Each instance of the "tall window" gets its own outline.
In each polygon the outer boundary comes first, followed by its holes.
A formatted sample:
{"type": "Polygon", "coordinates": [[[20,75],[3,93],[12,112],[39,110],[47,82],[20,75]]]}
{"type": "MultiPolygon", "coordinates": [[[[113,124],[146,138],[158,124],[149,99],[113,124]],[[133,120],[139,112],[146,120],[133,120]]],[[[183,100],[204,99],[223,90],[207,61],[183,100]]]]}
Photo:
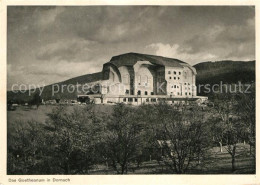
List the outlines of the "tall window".
{"type": "Polygon", "coordinates": [[[137,79],[138,85],[141,85],[141,76],[139,76],[141,75],[137,76],[137,79]]]}
{"type": "Polygon", "coordinates": [[[187,77],[187,72],[185,70],[184,75],[185,80],[187,77]]]}
{"type": "Polygon", "coordinates": [[[129,84],[129,78],[130,80],[129,74],[126,74],[124,77],[124,82],[125,84],[129,84]]]}
{"type": "Polygon", "coordinates": [[[110,75],[109,73],[110,77],[110,79],[114,82],[115,81],[115,77],[114,73],[110,71],[110,75]]]}
{"type": "Polygon", "coordinates": [[[148,83],[148,76],[146,74],[144,77],[144,82],[147,83],[148,83]]]}

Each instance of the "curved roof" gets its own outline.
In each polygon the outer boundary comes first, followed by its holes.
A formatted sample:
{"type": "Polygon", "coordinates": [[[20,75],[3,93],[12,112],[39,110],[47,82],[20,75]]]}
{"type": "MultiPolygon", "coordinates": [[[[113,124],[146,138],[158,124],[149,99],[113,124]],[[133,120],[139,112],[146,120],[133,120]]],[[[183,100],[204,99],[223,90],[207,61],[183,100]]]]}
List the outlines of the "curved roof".
{"type": "Polygon", "coordinates": [[[164,66],[175,67],[179,67],[183,68],[183,65],[181,64],[188,64],[182,61],[177,59],[164,57],[160,56],[151,55],[136,53],[128,53],[124,54],[112,57],[110,61],[107,63],[106,64],[112,63],[118,67],[125,66],[131,66],[135,65],[137,61],[148,61],[152,63],[152,64],[164,66]]]}

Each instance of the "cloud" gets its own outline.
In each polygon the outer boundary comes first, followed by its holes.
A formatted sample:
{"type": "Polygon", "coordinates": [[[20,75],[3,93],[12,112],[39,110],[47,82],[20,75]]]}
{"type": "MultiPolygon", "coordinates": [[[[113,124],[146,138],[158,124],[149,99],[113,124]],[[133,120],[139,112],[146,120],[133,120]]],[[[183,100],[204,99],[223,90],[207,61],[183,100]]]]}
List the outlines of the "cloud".
{"type": "Polygon", "coordinates": [[[152,49],[155,54],[170,57],[177,58],[189,62],[193,64],[200,62],[212,60],[255,60],[255,27],[254,18],[250,18],[245,21],[245,24],[237,25],[231,25],[227,26],[222,24],[218,25],[215,25],[204,30],[199,34],[195,35],[179,44],[159,43],[154,43],[146,46],[147,49],[152,49]]]}
{"type": "Polygon", "coordinates": [[[42,11],[41,12],[38,8],[38,11],[34,11],[33,15],[37,21],[35,21],[35,25],[40,27],[41,28],[45,29],[46,28],[55,22],[57,16],[62,13],[66,9],[63,7],[57,7],[49,9],[42,11]]]}
{"type": "Polygon", "coordinates": [[[185,52],[192,54],[199,53],[206,51],[213,54],[217,56],[216,60],[217,59],[232,59],[236,58],[242,60],[248,58],[255,59],[255,31],[254,18],[246,20],[245,24],[225,26],[223,25],[216,25],[207,29],[199,35],[194,35],[192,38],[185,41],[184,42],[181,49],[185,52]]]}
{"type": "Polygon", "coordinates": [[[149,49],[149,48],[154,50],[156,55],[164,56],[166,57],[175,58],[191,63],[189,64],[194,64],[194,62],[198,61],[202,61],[214,59],[216,56],[212,54],[205,51],[206,52],[192,53],[193,54],[183,51],[178,44],[172,44],[174,45],[159,43],[155,43],[157,44],[152,44],[145,47],[149,49]]]}
{"type": "Polygon", "coordinates": [[[90,72],[90,71],[95,72],[100,70],[99,66],[95,65],[95,61],[79,62],[76,63],[64,61],[58,61],[60,62],[55,62],[50,65],[46,65],[45,63],[33,64],[29,66],[16,66],[9,64],[8,65],[7,71],[8,77],[8,89],[11,89],[13,83],[14,84],[22,84],[40,86],[62,81],[66,80],[70,78],[86,74],[90,72]]]}
{"type": "Polygon", "coordinates": [[[35,83],[39,82],[52,83],[79,75],[100,71],[103,64],[113,56],[129,52],[147,53],[166,56],[180,59],[192,64],[207,60],[219,60],[223,59],[244,60],[255,58],[255,11],[253,7],[245,6],[131,6],[9,6],[7,13],[8,28],[7,32],[7,44],[8,84],[14,82],[35,83]]]}
{"type": "Polygon", "coordinates": [[[55,42],[45,45],[40,48],[39,49],[36,55],[37,59],[42,60],[50,60],[54,59],[70,61],[80,60],[80,55],[84,54],[83,58],[85,59],[83,60],[89,60],[88,53],[92,53],[91,52],[90,46],[92,42],[84,40],[77,39],[73,39],[71,40],[59,40],[55,42]]]}

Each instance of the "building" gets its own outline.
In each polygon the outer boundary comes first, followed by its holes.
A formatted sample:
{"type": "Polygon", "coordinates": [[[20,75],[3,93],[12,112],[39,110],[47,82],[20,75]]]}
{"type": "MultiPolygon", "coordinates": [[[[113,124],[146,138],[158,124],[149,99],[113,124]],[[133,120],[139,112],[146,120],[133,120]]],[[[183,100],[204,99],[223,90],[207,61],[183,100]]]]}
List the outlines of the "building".
{"type": "Polygon", "coordinates": [[[102,79],[91,83],[92,89],[98,89],[95,87],[99,86],[98,91],[93,90],[92,93],[79,94],[78,97],[81,100],[86,100],[87,97],[97,103],[118,103],[122,102],[134,104],[151,103],[162,101],[166,101],[172,103],[187,100],[185,99],[195,100],[203,97],[197,97],[196,86],[196,69],[188,64],[177,59],[169,58],[158,56],[135,53],[128,53],[112,57],[111,60],[103,65],[102,75],[102,79]]]}

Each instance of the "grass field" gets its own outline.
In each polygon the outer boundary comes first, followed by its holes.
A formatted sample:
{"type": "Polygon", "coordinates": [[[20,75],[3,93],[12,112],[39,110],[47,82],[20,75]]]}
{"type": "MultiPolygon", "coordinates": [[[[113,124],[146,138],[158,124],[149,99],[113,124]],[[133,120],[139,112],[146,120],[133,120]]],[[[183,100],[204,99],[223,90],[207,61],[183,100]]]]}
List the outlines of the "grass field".
{"type": "MultiPolygon", "coordinates": [[[[34,108],[30,108],[25,106],[16,107],[18,108],[14,111],[8,111],[7,114],[7,119],[8,125],[18,124],[17,123],[17,122],[21,122],[34,121],[41,123],[44,123],[48,117],[47,114],[51,112],[55,107],[58,107],[55,105],[43,105],[38,108],[39,109],[34,108]]],[[[95,110],[96,111],[102,114],[108,113],[112,111],[112,109],[113,105],[105,105],[99,104],[101,105],[96,105],[94,106],[95,110]]],[[[68,111],[72,111],[74,107],[84,108],[86,106],[82,105],[68,105],[66,107],[68,111]]]]}
{"type": "MultiPolygon", "coordinates": [[[[224,148],[222,154],[219,150],[219,147],[215,147],[210,150],[210,156],[201,163],[191,170],[186,173],[191,174],[229,174],[233,173],[238,174],[255,174],[255,160],[249,153],[249,146],[242,143],[238,145],[236,161],[236,171],[234,172],[231,171],[231,157],[224,148]]],[[[34,121],[38,122],[43,125],[48,118],[47,114],[51,112],[55,105],[43,105],[36,109],[30,109],[27,107],[19,107],[14,111],[8,111],[7,116],[8,128],[15,128],[18,124],[22,124],[28,121],[34,121]]],[[[128,172],[130,174],[166,174],[173,173],[165,166],[161,167],[156,160],[152,160],[147,162],[142,163],[138,169],[135,164],[131,165],[128,172]]],[[[96,165],[90,172],[90,174],[114,174],[112,168],[101,165],[96,165]]],[[[94,110],[101,114],[111,113],[114,107],[110,105],[94,105],[94,110]]],[[[85,108],[83,107],[85,106],[76,105],[72,106],[66,106],[67,110],[70,111],[75,107],[85,108]]]]}

